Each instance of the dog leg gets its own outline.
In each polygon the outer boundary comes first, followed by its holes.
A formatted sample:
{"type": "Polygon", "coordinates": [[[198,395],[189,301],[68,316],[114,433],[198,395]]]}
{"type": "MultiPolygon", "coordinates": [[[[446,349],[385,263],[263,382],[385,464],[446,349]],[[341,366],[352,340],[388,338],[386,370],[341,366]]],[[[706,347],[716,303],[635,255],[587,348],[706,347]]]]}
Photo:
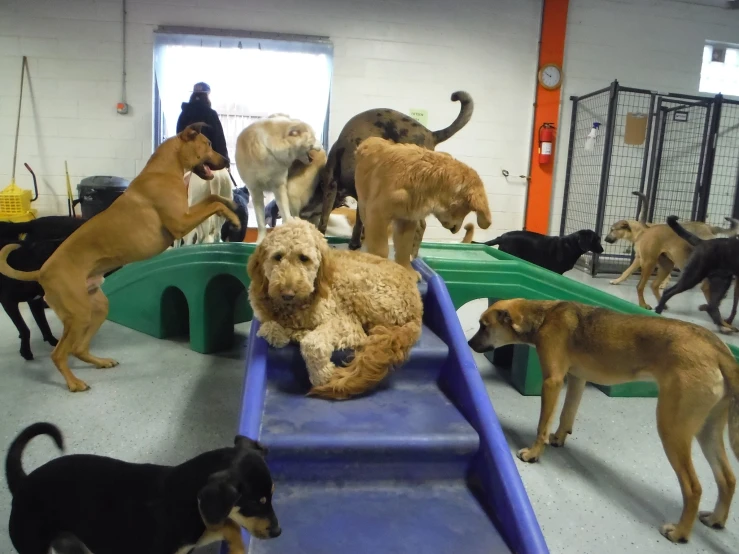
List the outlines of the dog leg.
{"type": "Polygon", "coordinates": [[[33,317],[38,327],[42,334],[43,340],[52,346],[56,346],[58,341],[52,333],[46,317],[43,298],[36,298],[29,301],[28,304],[33,317]]]}
{"type": "Polygon", "coordinates": [[[549,430],[553,416],[563,384],[563,378],[568,373],[561,361],[550,360],[543,348],[537,348],[544,377],[542,389],[540,417],[537,430],[537,437],[531,447],[519,450],[518,457],[523,461],[532,463],[537,461],[544,449],[545,445],[549,438],[549,430]]]}
{"type": "Polygon", "coordinates": [[[419,281],[421,277],[419,273],[415,271],[411,264],[411,257],[414,244],[414,237],[417,227],[417,221],[399,220],[394,220],[394,226],[393,241],[395,253],[395,261],[409,271],[416,275],[419,281]]]}
{"type": "Polygon", "coordinates": [[[651,261],[646,263],[642,263],[640,280],[637,286],[637,291],[639,306],[648,310],[652,310],[651,306],[647,304],[644,298],[644,290],[657,262],[651,261]]]}
{"type": "Polygon", "coordinates": [[[260,244],[266,236],[266,223],[263,192],[257,191],[251,195],[254,205],[255,213],[257,221],[258,233],[256,244],[260,244]]]}
{"type": "Polygon", "coordinates": [[[661,284],[666,281],[669,277],[674,265],[671,260],[665,257],[660,257],[658,260],[658,270],[656,276],[652,282],[651,287],[653,293],[658,302],[661,298],[662,292],[661,284]]]}
{"type": "Polygon", "coordinates": [[[661,529],[661,534],[673,542],[684,543],[688,541],[698,512],[702,489],[692,462],[691,449],[693,438],[703,426],[710,412],[717,403],[713,391],[701,390],[697,387],[690,390],[678,390],[679,385],[662,388],[658,399],[657,412],[657,427],[667,457],[677,476],[681,489],[683,500],[683,508],[678,524],[664,524],[661,529]],[[690,401],[683,400],[688,392],[690,396],[690,401]]]}
{"type": "Polygon", "coordinates": [[[19,352],[25,360],[33,360],[33,356],[30,345],[30,330],[26,324],[20,312],[18,303],[8,299],[3,299],[2,304],[4,309],[18,331],[21,344],[19,352]]]}
{"type": "Polygon", "coordinates": [[[655,310],[656,313],[660,313],[664,310],[667,303],[672,297],[681,292],[691,289],[702,281],[702,277],[699,272],[699,268],[688,263],[682,272],[676,284],[665,290],[655,310]]]}
{"type": "Polygon", "coordinates": [[[262,323],[257,334],[266,340],[269,344],[275,348],[282,348],[288,345],[292,336],[289,331],[276,321],[268,321],[263,323],[262,323]]]}
{"type": "Polygon", "coordinates": [[[370,213],[364,222],[365,228],[365,240],[367,252],[387,259],[389,255],[389,248],[387,232],[387,228],[390,222],[388,219],[381,214],[375,213],[370,213]]]}
{"type": "Polygon", "coordinates": [[[338,191],[338,185],[334,177],[331,176],[323,191],[323,202],[321,215],[318,228],[324,235],[327,227],[329,215],[333,209],[338,191]]]}
{"type": "Polygon", "coordinates": [[[275,196],[276,202],[284,223],[288,222],[294,219],[294,217],[291,212],[287,187],[286,182],[282,182],[277,188],[275,196]]]}
{"type": "Polygon", "coordinates": [[[238,218],[231,208],[236,209],[231,200],[215,195],[210,195],[200,202],[190,207],[186,213],[177,213],[172,210],[165,207],[158,210],[163,224],[175,240],[182,238],[208,218],[216,214],[220,214],[230,221],[238,230],[240,227],[240,222],[238,218]]]}
{"type": "Polygon", "coordinates": [[[90,295],[91,309],[91,318],[84,335],[79,344],[74,347],[73,355],[82,361],[89,363],[100,369],[114,367],[118,365],[118,361],[108,358],[100,358],[93,355],[89,352],[89,348],[91,341],[107,317],[109,308],[109,303],[107,298],[99,288],[90,295]]]}
{"type": "Polygon", "coordinates": [[[303,336],[300,341],[301,354],[306,363],[310,381],[313,386],[320,386],[329,381],[336,367],[331,361],[331,356],[336,349],[355,348],[365,341],[367,336],[363,329],[357,323],[347,319],[338,318],[317,327],[303,336]]]}
{"type": "Polygon", "coordinates": [[[630,266],[616,279],[610,281],[610,285],[618,285],[624,281],[634,273],[640,266],[641,262],[637,255],[634,260],[630,266]]]}
{"type": "Polygon", "coordinates": [[[718,489],[718,497],[713,512],[699,512],[699,518],[702,523],[709,527],[720,529],[724,528],[727,520],[736,485],[736,479],[728,459],[724,443],[724,430],[727,425],[729,400],[724,399],[713,408],[697,438],[703,452],[712,470],[718,489]]]}
{"type": "Polygon", "coordinates": [[[420,247],[426,228],[426,219],[421,219],[417,223],[413,240],[412,259],[417,258],[420,247]]]}
{"type": "Polygon", "coordinates": [[[351,250],[359,250],[362,246],[364,231],[364,225],[362,219],[360,210],[358,205],[356,212],[355,223],[352,232],[351,238],[348,247],[351,250]]]}
{"type": "Polygon", "coordinates": [[[585,387],[586,381],[575,376],[570,373],[567,377],[567,390],[564,405],[560,417],[559,427],[556,432],[549,437],[549,445],[557,447],[564,446],[568,434],[572,433],[574,422],[585,387]]]}

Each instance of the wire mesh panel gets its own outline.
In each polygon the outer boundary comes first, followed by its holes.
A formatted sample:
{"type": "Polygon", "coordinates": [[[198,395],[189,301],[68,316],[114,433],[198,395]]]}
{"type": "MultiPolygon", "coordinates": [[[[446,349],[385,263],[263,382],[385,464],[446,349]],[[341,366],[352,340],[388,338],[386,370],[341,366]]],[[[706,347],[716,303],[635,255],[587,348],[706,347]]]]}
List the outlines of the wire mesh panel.
{"type": "MultiPolygon", "coordinates": [[[[648,91],[620,87],[617,91],[615,120],[612,129],[611,153],[601,228],[597,230],[602,237],[607,235],[611,226],[617,221],[636,218],[639,200],[631,191],[644,191],[651,130],[651,113],[653,108],[654,94],[648,91]]],[[[620,241],[613,244],[603,243],[605,252],[598,257],[597,272],[622,272],[631,264],[633,257],[633,249],[631,244],[620,241]]]]}
{"type": "Polygon", "coordinates": [[[739,186],[739,102],[723,99],[720,109],[720,117],[715,145],[715,150],[706,215],[706,222],[716,225],[725,225],[725,217],[739,217],[734,208],[737,202],[736,193],[739,186]]]}
{"type": "MultiPolygon", "coordinates": [[[[611,92],[610,88],[575,99],[573,106],[573,118],[570,139],[566,185],[560,234],[565,235],[583,229],[596,229],[597,219],[597,211],[605,149],[605,141],[611,92]],[[599,124],[591,141],[588,136],[594,128],[594,123],[599,124]]],[[[582,257],[579,263],[592,266],[592,253],[582,257]]]]}
{"type": "Polygon", "coordinates": [[[711,103],[692,103],[664,98],[658,101],[658,140],[654,166],[654,173],[651,191],[650,221],[657,223],[664,223],[669,215],[676,215],[682,219],[691,220],[695,218],[703,166],[703,159],[707,140],[711,103]]]}

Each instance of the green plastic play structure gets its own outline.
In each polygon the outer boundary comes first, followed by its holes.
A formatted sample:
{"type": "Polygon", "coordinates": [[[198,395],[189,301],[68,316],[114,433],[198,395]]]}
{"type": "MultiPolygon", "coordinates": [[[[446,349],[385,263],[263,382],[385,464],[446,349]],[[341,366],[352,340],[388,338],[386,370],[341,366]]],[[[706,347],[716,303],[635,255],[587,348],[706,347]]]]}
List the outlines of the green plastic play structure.
{"type": "MultiPolygon", "coordinates": [[[[109,320],[158,338],[190,335],[190,349],[205,354],[229,348],[233,343],[233,324],[250,320],[252,316],[247,297],[249,279],[246,273],[246,262],[256,245],[243,243],[219,243],[171,249],[147,261],[131,264],[111,275],[104,283],[103,289],[110,301],[109,320]]],[[[544,269],[488,246],[453,243],[423,243],[419,256],[444,279],[456,309],[473,300],[484,298],[490,303],[507,298],[523,298],[549,300],[567,300],[605,307],[619,312],[633,314],[655,314],[627,301],[544,269]]],[[[534,348],[516,344],[509,378],[514,387],[523,395],[540,395],[542,383],[540,364],[534,348]]],[[[650,382],[638,382],[621,385],[599,387],[606,395],[622,397],[653,397],[657,395],[657,385],[650,382]]],[[[331,238],[329,242],[335,245],[346,244],[348,240],[331,238]]],[[[730,346],[735,357],[739,357],[739,349],[730,346]]]]}

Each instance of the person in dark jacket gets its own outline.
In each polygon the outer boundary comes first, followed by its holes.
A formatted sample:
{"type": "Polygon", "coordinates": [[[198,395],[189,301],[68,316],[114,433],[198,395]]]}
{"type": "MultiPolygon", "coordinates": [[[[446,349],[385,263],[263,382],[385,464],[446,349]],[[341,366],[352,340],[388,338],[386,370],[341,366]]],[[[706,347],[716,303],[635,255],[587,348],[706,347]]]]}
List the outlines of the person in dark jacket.
{"type": "Polygon", "coordinates": [[[209,86],[203,82],[195,84],[189,102],[183,102],[181,106],[182,110],[177,122],[176,132],[179,133],[192,123],[203,122],[209,126],[203,128],[202,133],[212,142],[212,149],[225,158],[229,159],[224,133],[220,120],[216,111],[212,109],[209,94],[211,90],[209,86]]]}

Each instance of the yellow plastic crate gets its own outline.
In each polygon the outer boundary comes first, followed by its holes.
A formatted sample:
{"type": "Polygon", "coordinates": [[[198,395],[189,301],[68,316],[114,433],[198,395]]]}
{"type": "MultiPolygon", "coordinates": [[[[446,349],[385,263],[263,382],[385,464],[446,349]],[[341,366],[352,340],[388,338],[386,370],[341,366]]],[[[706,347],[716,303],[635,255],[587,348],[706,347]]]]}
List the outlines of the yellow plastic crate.
{"type": "Polygon", "coordinates": [[[14,183],[12,183],[0,192],[0,218],[15,216],[24,214],[31,211],[31,200],[32,196],[31,191],[20,188],[14,183]]]}

